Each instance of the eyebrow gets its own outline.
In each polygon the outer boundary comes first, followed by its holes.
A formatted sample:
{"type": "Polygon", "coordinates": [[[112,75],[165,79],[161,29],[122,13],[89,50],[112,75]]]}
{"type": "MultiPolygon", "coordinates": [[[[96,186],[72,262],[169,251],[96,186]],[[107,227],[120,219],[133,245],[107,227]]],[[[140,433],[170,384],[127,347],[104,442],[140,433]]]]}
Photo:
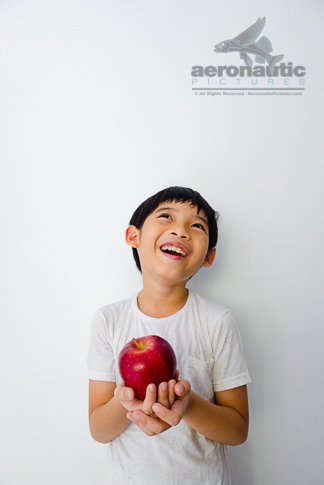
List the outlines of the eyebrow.
{"type": "MultiPolygon", "coordinates": [[[[159,209],[158,209],[155,211],[156,213],[166,211],[166,210],[176,212],[176,210],[174,208],[170,207],[163,207],[159,209]]],[[[207,219],[203,217],[198,214],[194,216],[207,224],[208,227],[208,221],[207,219]]]]}

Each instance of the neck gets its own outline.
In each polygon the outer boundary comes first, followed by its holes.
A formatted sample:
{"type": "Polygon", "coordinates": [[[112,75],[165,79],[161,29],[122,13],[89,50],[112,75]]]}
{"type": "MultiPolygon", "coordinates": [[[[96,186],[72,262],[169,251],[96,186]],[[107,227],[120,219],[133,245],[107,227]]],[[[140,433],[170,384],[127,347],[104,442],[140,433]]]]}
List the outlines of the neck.
{"type": "Polygon", "coordinates": [[[149,286],[144,284],[143,288],[138,297],[138,305],[140,310],[147,315],[157,318],[163,318],[172,315],[180,310],[186,303],[189,293],[185,286],[185,285],[169,287],[162,287],[158,288],[155,286],[149,286]]]}

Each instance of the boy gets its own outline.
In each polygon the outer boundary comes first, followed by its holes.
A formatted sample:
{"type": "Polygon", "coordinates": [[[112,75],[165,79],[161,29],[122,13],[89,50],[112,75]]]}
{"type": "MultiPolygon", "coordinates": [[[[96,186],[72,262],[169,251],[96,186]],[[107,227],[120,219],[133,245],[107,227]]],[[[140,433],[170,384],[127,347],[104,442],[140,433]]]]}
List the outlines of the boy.
{"type": "Polygon", "coordinates": [[[197,191],[181,187],[171,187],[161,191],[141,204],[132,217],[126,233],[126,243],[132,247],[135,262],[143,277],[143,287],[137,297],[105,306],[95,314],[92,325],[88,361],[90,383],[89,402],[90,429],[94,440],[107,444],[107,484],[158,484],[229,485],[230,481],[226,457],[226,445],[238,445],[246,440],[248,432],[248,402],[246,385],[250,380],[244,357],[239,333],[231,313],[223,307],[205,300],[186,288],[187,281],[202,267],[211,267],[215,256],[217,239],[217,214],[197,191]],[[154,384],[148,385],[144,402],[136,399],[133,389],[124,387],[118,369],[118,356],[124,345],[132,339],[146,335],[158,335],[166,339],[175,351],[179,371],[175,380],[160,384],[157,390],[154,384]]]}

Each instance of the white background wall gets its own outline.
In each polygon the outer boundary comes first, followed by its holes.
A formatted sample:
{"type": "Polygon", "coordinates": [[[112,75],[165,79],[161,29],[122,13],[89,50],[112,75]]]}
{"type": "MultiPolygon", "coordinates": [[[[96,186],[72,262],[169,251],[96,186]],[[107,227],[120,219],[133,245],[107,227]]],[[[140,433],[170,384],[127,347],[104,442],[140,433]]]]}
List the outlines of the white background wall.
{"type": "Polygon", "coordinates": [[[124,232],[132,212],[144,199],[164,187],[177,184],[196,188],[220,213],[220,238],[214,267],[201,270],[189,286],[231,308],[237,317],[253,382],[249,387],[251,422],[249,441],[229,450],[234,485],[318,485],[323,483],[323,283],[322,149],[323,145],[323,3],[315,0],[227,1],[71,0],[0,0],[1,264],[1,456],[0,485],[100,485],[105,446],[90,439],[87,418],[87,372],[85,363],[91,317],[97,307],[130,296],[142,287],[129,247],[124,244],[124,232]],[[191,66],[196,65],[242,64],[237,53],[218,58],[213,51],[214,44],[238,34],[264,15],[267,19],[263,34],[271,39],[275,55],[285,53],[284,61],[306,66],[306,90],[302,96],[196,96],[191,90],[191,66]]]}

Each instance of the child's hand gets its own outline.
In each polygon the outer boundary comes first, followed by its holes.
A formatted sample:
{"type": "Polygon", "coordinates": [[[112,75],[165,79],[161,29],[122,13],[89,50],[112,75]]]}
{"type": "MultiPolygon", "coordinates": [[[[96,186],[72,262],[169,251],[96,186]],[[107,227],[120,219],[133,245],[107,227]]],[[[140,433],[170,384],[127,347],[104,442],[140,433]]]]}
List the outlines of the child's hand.
{"type": "MultiPolygon", "coordinates": [[[[151,384],[147,387],[145,399],[143,400],[136,398],[134,390],[131,388],[123,386],[123,384],[119,384],[115,389],[114,394],[125,408],[128,411],[142,410],[148,416],[155,414],[152,408],[153,404],[157,402],[169,409],[173,404],[175,400],[175,390],[176,380],[173,379],[168,382],[164,382],[159,385],[158,392],[157,394],[156,384],[151,384]]],[[[176,378],[177,380],[179,374],[177,370],[176,378]]]]}
{"type": "Polygon", "coordinates": [[[125,408],[129,412],[137,410],[141,410],[145,413],[149,415],[153,414],[152,406],[156,401],[156,384],[151,384],[147,387],[145,399],[143,400],[136,398],[135,393],[133,389],[129,387],[125,387],[123,384],[119,384],[115,389],[114,394],[125,408]]]}
{"type": "Polygon", "coordinates": [[[121,383],[115,388],[114,394],[125,408],[129,411],[141,410],[148,415],[152,415],[155,413],[152,409],[153,404],[157,402],[169,409],[173,404],[175,400],[175,386],[179,376],[179,370],[176,371],[175,379],[160,384],[158,390],[158,397],[157,395],[156,384],[151,384],[147,387],[146,394],[144,401],[136,398],[134,390],[132,388],[126,387],[121,383]]]}
{"type": "MultiPolygon", "coordinates": [[[[163,404],[162,399],[152,405],[152,409],[155,413],[155,417],[149,416],[143,412],[143,409],[127,413],[127,417],[135,424],[146,434],[150,436],[162,433],[172,426],[177,426],[185,413],[189,402],[191,386],[188,380],[180,380],[175,385],[174,389],[175,395],[175,399],[173,403],[170,407],[163,404]]],[[[167,404],[166,399],[163,403],[167,404]]]]}

